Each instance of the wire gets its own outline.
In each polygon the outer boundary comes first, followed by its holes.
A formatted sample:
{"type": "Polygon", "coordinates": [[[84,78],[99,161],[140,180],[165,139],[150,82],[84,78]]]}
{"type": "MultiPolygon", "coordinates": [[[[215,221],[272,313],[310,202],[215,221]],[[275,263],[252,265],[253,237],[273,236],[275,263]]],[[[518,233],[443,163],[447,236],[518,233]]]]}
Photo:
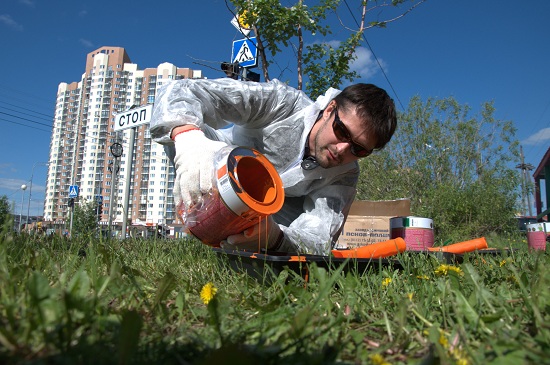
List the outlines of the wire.
{"type": "MultiPolygon", "coordinates": [[[[4,101],[0,101],[0,103],[6,104],[21,109],[32,112],[33,113],[41,115],[48,118],[48,120],[52,120],[54,118],[53,116],[42,113],[26,108],[13,104],[4,101]]],[[[2,108],[6,109],[11,110],[8,108],[4,107],[2,108]]],[[[18,111],[17,112],[24,114],[26,114],[18,111]]],[[[40,119],[44,119],[46,118],[42,118],[40,119]]]]}
{"type": "Polygon", "coordinates": [[[52,128],[52,125],[50,125],[43,123],[35,121],[25,118],[21,117],[11,114],[3,112],[0,111],[0,114],[8,115],[8,116],[20,119],[36,124],[42,125],[47,127],[52,128]]]}
{"type": "MultiPolygon", "coordinates": [[[[381,65],[379,61],[370,44],[366,38],[366,37],[363,31],[362,36],[368,47],[376,61],[381,71],[393,92],[400,105],[403,111],[405,109],[398,95],[388,77],[381,65]]],[[[357,20],[351,10],[347,2],[347,0],[344,0],[344,4],[345,3],[347,8],[355,22],[357,27],[359,27],[359,24],[357,20]]]]}
{"type": "Polygon", "coordinates": [[[48,119],[41,117],[35,116],[31,114],[22,112],[14,109],[4,107],[0,107],[0,108],[17,113],[31,117],[49,121],[53,120],[53,117],[48,119]]]}
{"type": "Polygon", "coordinates": [[[51,130],[46,130],[42,129],[32,126],[27,125],[25,124],[12,121],[0,118],[1,121],[3,121],[19,125],[24,126],[26,127],[35,129],[49,133],[51,133],[51,130]]]}

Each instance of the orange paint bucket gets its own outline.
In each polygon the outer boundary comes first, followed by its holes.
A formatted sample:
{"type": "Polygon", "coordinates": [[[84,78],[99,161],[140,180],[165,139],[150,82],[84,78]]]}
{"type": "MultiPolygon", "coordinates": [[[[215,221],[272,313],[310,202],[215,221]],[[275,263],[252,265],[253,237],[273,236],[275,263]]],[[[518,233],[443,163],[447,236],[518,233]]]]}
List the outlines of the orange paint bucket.
{"type": "Polygon", "coordinates": [[[205,196],[200,209],[193,209],[186,214],[185,221],[193,223],[187,226],[191,233],[207,245],[216,246],[230,235],[241,233],[248,228],[258,223],[264,218],[279,211],[284,203],[284,192],[281,178],[274,167],[267,158],[253,148],[237,147],[232,149],[222,149],[221,156],[216,163],[216,172],[214,188],[212,194],[205,196]]]}

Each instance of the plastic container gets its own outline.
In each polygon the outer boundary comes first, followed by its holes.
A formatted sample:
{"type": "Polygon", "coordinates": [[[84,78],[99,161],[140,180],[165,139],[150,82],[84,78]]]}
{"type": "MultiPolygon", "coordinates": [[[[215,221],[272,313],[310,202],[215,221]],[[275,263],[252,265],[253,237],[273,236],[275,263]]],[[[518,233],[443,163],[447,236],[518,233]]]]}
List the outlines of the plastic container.
{"type": "Polygon", "coordinates": [[[276,170],[267,158],[254,149],[242,147],[223,148],[217,155],[213,189],[211,193],[204,196],[202,203],[194,207],[184,214],[180,212],[181,217],[189,231],[205,244],[212,246],[219,246],[219,242],[231,235],[241,233],[246,229],[261,222],[264,218],[280,210],[284,202],[284,193],[282,181],[276,170]]]}
{"type": "Polygon", "coordinates": [[[546,250],[546,236],[547,236],[545,228],[545,223],[534,223],[526,225],[527,231],[527,240],[529,248],[536,250],[546,250]]]}
{"type": "Polygon", "coordinates": [[[410,216],[405,217],[396,217],[390,218],[390,238],[393,239],[400,237],[404,239],[406,244],[406,251],[423,251],[434,245],[433,219],[410,216]]]}

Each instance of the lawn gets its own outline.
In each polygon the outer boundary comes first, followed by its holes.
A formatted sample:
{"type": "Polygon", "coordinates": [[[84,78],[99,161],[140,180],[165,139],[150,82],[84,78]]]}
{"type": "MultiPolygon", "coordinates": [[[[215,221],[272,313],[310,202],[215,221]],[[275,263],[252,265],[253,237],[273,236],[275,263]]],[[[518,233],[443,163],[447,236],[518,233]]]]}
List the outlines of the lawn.
{"type": "Polygon", "coordinates": [[[547,252],[529,252],[524,238],[508,240],[495,237],[487,239],[491,247],[512,247],[511,251],[498,255],[466,254],[461,262],[449,262],[434,255],[400,253],[398,267],[375,262],[357,270],[353,263],[328,268],[309,264],[307,279],[293,270],[283,270],[275,276],[268,271],[259,279],[231,269],[227,258],[194,239],[102,241],[95,239],[66,240],[61,238],[43,239],[25,236],[13,237],[4,234],[0,240],[0,363],[6,364],[396,364],[546,364],[550,355],[550,261],[547,252]]]}

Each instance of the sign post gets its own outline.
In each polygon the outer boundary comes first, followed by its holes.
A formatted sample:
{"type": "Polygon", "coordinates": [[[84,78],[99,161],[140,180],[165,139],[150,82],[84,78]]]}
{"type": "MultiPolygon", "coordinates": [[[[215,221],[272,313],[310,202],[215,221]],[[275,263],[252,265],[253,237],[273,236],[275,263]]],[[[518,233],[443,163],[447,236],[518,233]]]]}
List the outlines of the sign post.
{"type": "MultiPolygon", "coordinates": [[[[69,188],[69,199],[74,199],[78,197],[79,195],[79,186],[75,185],[70,185],[69,188]]],[[[74,201],[69,204],[71,209],[70,216],[69,237],[73,238],[72,237],[73,220],[74,210],[74,201]]]]}
{"type": "Polygon", "coordinates": [[[141,107],[132,107],[128,110],[120,113],[115,116],[114,132],[118,132],[122,130],[129,129],[129,146],[127,159],[127,167],[125,171],[125,193],[122,210],[123,212],[122,221],[122,227],[121,236],[124,240],[126,233],[129,205],[130,186],[131,174],[131,169],[133,158],[133,152],[135,141],[135,130],[138,126],[150,123],[152,115],[153,104],[149,104],[141,107]]]}
{"type": "MultiPolygon", "coordinates": [[[[111,238],[112,234],[113,206],[115,204],[115,194],[118,188],[118,184],[119,160],[123,153],[123,147],[121,143],[115,141],[110,147],[111,153],[114,158],[112,169],[110,166],[111,172],[111,188],[109,200],[108,221],[108,226],[109,238],[111,238]]],[[[116,140],[119,141],[120,137],[118,132],[116,132],[117,136],[116,140]]]]}

